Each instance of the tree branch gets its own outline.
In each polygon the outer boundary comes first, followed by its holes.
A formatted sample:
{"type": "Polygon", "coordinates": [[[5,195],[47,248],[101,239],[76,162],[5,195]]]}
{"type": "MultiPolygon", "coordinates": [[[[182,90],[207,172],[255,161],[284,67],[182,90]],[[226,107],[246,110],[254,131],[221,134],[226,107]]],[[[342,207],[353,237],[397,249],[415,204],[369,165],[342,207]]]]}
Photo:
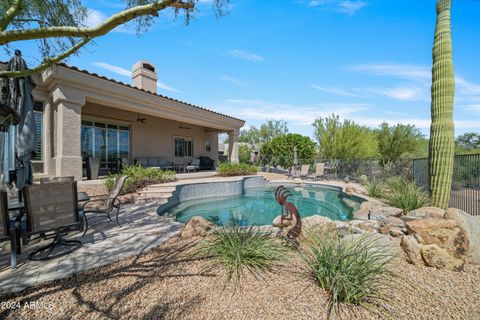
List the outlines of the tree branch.
{"type": "Polygon", "coordinates": [[[184,9],[190,9],[194,7],[192,3],[175,0],[159,0],[159,1],[149,4],[128,9],[113,15],[107,19],[101,24],[95,27],[89,28],[83,28],[64,26],[45,27],[23,30],[12,30],[0,32],[0,45],[15,41],[41,39],[56,37],[69,37],[94,38],[104,35],[116,27],[134,19],[140,16],[149,15],[154,15],[159,11],[163,10],[168,7],[172,7],[184,9]]]}
{"type": "Polygon", "coordinates": [[[92,40],[92,38],[84,38],[79,42],[66,51],[61,54],[57,56],[52,58],[46,59],[39,65],[34,68],[20,71],[10,71],[6,70],[4,71],[0,71],[0,77],[16,78],[30,76],[34,74],[42,71],[52,66],[61,61],[78,50],[92,40]]]}
{"type": "Polygon", "coordinates": [[[12,19],[17,15],[19,10],[20,10],[22,0],[16,0],[12,7],[11,7],[6,11],[4,15],[0,21],[0,31],[4,31],[8,26],[12,19]]]}

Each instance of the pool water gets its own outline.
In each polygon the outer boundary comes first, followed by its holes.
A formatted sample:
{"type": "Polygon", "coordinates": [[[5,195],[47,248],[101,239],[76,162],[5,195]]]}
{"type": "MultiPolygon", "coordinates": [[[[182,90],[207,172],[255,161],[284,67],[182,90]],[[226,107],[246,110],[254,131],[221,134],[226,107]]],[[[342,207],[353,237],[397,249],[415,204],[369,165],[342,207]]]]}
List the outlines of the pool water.
{"type": "MultiPolygon", "coordinates": [[[[281,207],[276,201],[274,195],[275,187],[255,189],[246,189],[243,195],[227,197],[185,201],[170,211],[170,214],[175,215],[177,221],[185,223],[193,216],[200,216],[217,224],[226,226],[231,225],[254,226],[267,225],[271,225],[275,217],[281,214],[281,207]]],[[[360,202],[353,198],[345,194],[340,189],[323,186],[308,186],[303,188],[298,188],[292,187],[288,188],[293,195],[287,199],[297,207],[300,217],[305,217],[315,215],[320,215],[336,220],[346,221],[351,219],[354,212],[360,208],[360,202]]]]}

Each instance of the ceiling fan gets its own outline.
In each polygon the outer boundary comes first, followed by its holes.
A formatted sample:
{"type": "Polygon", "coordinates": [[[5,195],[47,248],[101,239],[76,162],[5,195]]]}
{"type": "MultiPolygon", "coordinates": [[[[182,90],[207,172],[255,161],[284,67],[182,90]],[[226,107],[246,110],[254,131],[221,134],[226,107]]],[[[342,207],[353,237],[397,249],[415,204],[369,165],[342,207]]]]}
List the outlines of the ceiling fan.
{"type": "Polygon", "coordinates": [[[140,113],[137,114],[137,119],[136,121],[140,123],[144,123],[146,122],[146,118],[142,118],[140,117],[140,113]]]}
{"type": "Polygon", "coordinates": [[[177,128],[182,129],[190,130],[191,128],[192,127],[187,127],[182,124],[184,123],[181,123],[179,127],[177,128]]]}

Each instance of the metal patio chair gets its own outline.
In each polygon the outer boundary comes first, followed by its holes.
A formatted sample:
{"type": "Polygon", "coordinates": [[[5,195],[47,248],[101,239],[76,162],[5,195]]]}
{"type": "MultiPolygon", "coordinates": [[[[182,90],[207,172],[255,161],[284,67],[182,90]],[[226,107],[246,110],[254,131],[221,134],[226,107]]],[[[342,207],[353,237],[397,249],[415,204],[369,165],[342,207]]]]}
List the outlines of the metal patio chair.
{"type": "Polygon", "coordinates": [[[326,179],[325,178],[325,163],[316,163],[316,169],[314,174],[306,176],[308,177],[306,178],[312,178],[313,180],[317,180],[320,178],[326,179]]]}
{"type": "Polygon", "coordinates": [[[29,260],[45,260],[65,255],[79,248],[83,244],[77,240],[68,240],[63,238],[68,232],[81,230],[81,224],[77,201],[77,188],[75,182],[52,182],[43,184],[33,185],[26,186],[23,191],[27,221],[26,231],[23,232],[28,236],[39,235],[39,238],[50,239],[54,238],[51,243],[36,250],[30,253],[29,260]],[[52,255],[53,250],[59,246],[68,246],[73,248],[66,251],[62,251],[58,254],[52,255]]]}
{"type": "Polygon", "coordinates": [[[110,215],[114,210],[115,212],[116,225],[121,226],[118,220],[118,216],[120,209],[121,203],[118,197],[123,187],[128,176],[121,176],[116,179],[112,189],[106,196],[99,196],[98,198],[90,200],[84,203],[82,211],[85,221],[85,230],[83,236],[87,233],[88,228],[101,223],[108,222],[113,222],[110,215]],[[89,226],[88,219],[94,219],[100,216],[106,216],[107,220],[99,222],[93,225],[89,226]],[[97,203],[97,206],[88,207],[93,203],[97,203]],[[86,216],[90,214],[90,217],[86,216]]]}
{"type": "Polygon", "coordinates": [[[10,221],[8,210],[8,206],[7,193],[4,191],[0,191],[0,242],[6,241],[10,241],[11,259],[11,268],[16,268],[17,260],[16,258],[17,252],[20,246],[19,229],[18,221],[10,221]]]}
{"type": "Polygon", "coordinates": [[[294,178],[299,178],[301,179],[307,176],[309,171],[310,165],[303,165],[302,164],[301,169],[299,174],[295,174],[291,177],[294,178]]]}

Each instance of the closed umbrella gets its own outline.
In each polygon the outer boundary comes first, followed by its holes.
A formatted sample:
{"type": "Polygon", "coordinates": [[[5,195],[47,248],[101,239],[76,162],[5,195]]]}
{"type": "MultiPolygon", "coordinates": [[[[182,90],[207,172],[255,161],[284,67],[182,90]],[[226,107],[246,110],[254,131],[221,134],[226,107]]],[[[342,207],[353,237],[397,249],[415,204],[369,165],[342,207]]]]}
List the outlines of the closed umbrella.
{"type": "MultiPolygon", "coordinates": [[[[19,190],[23,189],[25,185],[33,183],[33,175],[30,160],[36,155],[37,143],[36,129],[33,110],[34,103],[32,94],[32,90],[35,88],[35,84],[30,76],[22,77],[9,79],[9,104],[20,116],[20,121],[15,129],[16,133],[15,144],[16,161],[15,166],[17,179],[16,184],[19,190]]],[[[28,69],[25,61],[21,56],[21,52],[15,49],[15,55],[8,63],[7,70],[12,71],[22,71],[28,69]]]]}

